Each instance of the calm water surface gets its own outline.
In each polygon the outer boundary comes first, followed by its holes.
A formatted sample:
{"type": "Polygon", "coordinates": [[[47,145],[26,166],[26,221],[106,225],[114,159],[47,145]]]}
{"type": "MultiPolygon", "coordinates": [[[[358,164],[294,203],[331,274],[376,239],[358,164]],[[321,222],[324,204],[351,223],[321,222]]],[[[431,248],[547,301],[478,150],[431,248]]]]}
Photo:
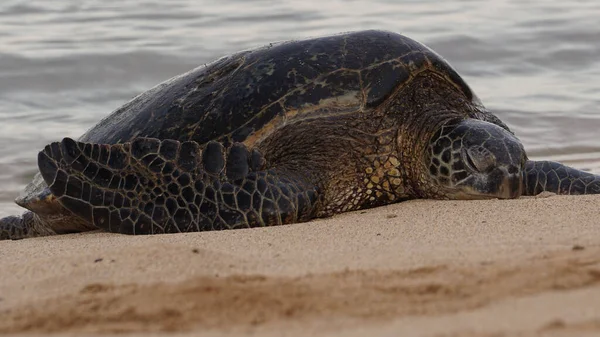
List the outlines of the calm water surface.
{"type": "Polygon", "coordinates": [[[45,144],[66,136],[77,137],[103,117],[132,97],[162,81],[226,54],[276,41],[371,28],[397,31],[425,43],[447,59],[463,76],[487,107],[491,109],[513,129],[524,143],[530,157],[559,160],[580,168],[600,173],[600,1],[528,1],[522,0],[466,1],[352,1],[228,0],[210,1],[56,0],[20,1],[2,0],[0,4],[0,216],[21,211],[11,203],[36,171],[36,154],[45,144]]]}

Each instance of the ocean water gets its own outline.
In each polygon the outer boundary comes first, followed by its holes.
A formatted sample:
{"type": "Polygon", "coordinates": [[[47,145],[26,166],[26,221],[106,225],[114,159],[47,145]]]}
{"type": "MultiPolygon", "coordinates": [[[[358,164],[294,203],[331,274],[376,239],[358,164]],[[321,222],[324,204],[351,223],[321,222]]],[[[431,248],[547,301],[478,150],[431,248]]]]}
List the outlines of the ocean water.
{"type": "Polygon", "coordinates": [[[492,110],[516,132],[533,159],[547,158],[595,172],[600,172],[600,3],[596,0],[581,1],[525,0],[402,1],[384,0],[356,1],[271,0],[169,1],[145,0],[37,0],[21,1],[3,0],[0,4],[0,216],[20,212],[12,201],[35,173],[37,152],[47,143],[67,136],[77,137],[103,117],[139,93],[173,76],[235,51],[264,45],[270,42],[373,28],[399,32],[423,42],[447,59],[467,81],[486,106],[492,110]]]}

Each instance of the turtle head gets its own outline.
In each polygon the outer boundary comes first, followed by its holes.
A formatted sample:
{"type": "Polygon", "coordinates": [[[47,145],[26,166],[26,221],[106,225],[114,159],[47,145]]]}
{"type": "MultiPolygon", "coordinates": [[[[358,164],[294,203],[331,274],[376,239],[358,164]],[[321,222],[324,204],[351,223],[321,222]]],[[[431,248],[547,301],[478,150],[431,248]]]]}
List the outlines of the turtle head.
{"type": "Polygon", "coordinates": [[[520,141],[511,133],[498,125],[475,119],[467,119],[456,122],[452,122],[445,125],[432,137],[427,150],[425,160],[430,177],[437,189],[439,194],[450,199],[515,198],[520,196],[523,190],[522,175],[526,159],[526,154],[520,141]]]}

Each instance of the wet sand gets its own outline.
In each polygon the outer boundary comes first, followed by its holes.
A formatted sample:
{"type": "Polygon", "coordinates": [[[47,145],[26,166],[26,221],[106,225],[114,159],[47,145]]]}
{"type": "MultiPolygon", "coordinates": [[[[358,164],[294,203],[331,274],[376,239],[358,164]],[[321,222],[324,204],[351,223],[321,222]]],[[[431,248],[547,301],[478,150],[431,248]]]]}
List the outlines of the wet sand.
{"type": "Polygon", "coordinates": [[[513,200],[465,201],[413,201],[290,226],[229,231],[135,237],[102,233],[89,233],[0,242],[0,334],[16,334],[107,335],[129,333],[136,335],[229,336],[555,336],[597,336],[600,331],[600,196],[551,196],[513,200]]]}

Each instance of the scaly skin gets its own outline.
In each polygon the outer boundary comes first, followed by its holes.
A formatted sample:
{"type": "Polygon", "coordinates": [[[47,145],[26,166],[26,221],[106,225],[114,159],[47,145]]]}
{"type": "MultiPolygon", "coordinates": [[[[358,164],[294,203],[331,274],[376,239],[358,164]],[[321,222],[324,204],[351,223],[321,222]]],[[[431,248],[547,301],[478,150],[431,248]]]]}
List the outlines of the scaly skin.
{"type": "Polygon", "coordinates": [[[600,176],[573,168],[569,167],[557,162],[547,161],[528,161],[523,173],[524,189],[524,195],[533,196],[545,191],[563,195],[600,194],[600,176]]]}
{"type": "MultiPolygon", "coordinates": [[[[28,237],[29,228],[25,224],[29,222],[24,222],[22,217],[14,216],[8,216],[0,219],[0,240],[15,239],[20,239],[28,237]]],[[[29,212],[26,214],[34,214],[29,212]]]]}
{"type": "Polygon", "coordinates": [[[250,152],[243,144],[236,143],[226,149],[218,142],[209,142],[202,151],[197,143],[139,138],[130,143],[111,145],[102,145],[76,142],[66,137],[62,142],[50,144],[39,156],[40,170],[50,189],[64,207],[83,219],[104,230],[127,234],[153,234],[228,229],[292,223],[311,218],[318,195],[313,185],[300,176],[276,170],[260,170],[262,158],[258,152],[250,152]]]}
{"type": "Polygon", "coordinates": [[[47,218],[41,217],[31,211],[27,211],[20,216],[9,216],[0,219],[0,240],[15,240],[33,237],[48,236],[57,234],[47,222],[47,218]]]}

